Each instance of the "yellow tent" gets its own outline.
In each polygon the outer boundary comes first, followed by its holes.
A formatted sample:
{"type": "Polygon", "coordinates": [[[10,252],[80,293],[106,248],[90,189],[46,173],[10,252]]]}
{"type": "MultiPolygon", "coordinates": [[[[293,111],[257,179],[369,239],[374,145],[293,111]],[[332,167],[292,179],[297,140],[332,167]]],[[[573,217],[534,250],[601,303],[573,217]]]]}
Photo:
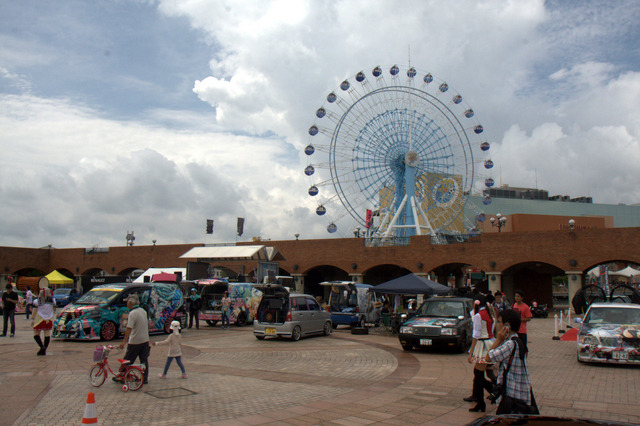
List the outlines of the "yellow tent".
{"type": "Polygon", "coordinates": [[[44,277],[48,280],[50,286],[62,286],[67,285],[74,284],[74,280],[63,275],[56,270],[55,270],[44,277]]]}

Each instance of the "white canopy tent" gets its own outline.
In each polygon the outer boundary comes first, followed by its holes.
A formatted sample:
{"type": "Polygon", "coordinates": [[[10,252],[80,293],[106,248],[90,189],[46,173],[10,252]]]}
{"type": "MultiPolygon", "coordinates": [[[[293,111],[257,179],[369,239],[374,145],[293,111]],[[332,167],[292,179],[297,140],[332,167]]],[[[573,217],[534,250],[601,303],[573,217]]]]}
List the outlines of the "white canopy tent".
{"type": "Polygon", "coordinates": [[[194,247],[184,254],[179,258],[194,259],[205,262],[222,261],[245,261],[249,260],[264,261],[285,260],[275,247],[267,247],[263,245],[248,245],[246,246],[216,246],[194,247]]]}

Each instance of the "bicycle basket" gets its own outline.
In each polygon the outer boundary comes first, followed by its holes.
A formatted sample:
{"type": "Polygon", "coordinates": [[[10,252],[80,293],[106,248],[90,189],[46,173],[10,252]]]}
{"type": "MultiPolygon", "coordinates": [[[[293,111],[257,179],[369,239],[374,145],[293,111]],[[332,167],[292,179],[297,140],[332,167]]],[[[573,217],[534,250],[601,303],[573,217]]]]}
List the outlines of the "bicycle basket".
{"type": "Polygon", "coordinates": [[[94,353],[93,358],[94,362],[102,362],[107,355],[108,353],[108,349],[101,345],[98,345],[94,351],[94,353]]]}

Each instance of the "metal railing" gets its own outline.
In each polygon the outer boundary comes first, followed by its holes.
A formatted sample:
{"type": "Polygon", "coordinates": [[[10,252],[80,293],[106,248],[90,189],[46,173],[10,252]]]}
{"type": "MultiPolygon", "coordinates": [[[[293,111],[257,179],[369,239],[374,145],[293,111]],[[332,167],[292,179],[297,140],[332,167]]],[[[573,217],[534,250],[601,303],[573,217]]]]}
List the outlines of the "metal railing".
{"type": "MultiPolygon", "coordinates": [[[[474,234],[437,234],[431,237],[431,244],[434,245],[460,244],[461,243],[477,243],[481,242],[481,236],[474,234]]],[[[391,236],[387,237],[365,237],[365,247],[378,247],[401,246],[410,246],[410,237],[402,237],[391,236]]]]}

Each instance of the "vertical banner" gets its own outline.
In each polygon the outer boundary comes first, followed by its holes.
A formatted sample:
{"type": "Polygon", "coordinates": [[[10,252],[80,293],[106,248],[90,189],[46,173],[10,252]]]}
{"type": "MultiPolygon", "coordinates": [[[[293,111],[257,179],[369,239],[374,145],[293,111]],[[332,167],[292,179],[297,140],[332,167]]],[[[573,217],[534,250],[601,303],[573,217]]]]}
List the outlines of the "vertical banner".
{"type": "Polygon", "coordinates": [[[371,209],[367,209],[366,212],[366,222],[365,226],[367,229],[371,228],[373,220],[373,212],[371,209]]]}
{"type": "Polygon", "coordinates": [[[243,232],[244,220],[244,218],[237,217],[237,234],[238,236],[242,236],[243,232]]]}
{"type": "Polygon", "coordinates": [[[207,219],[206,222],[206,234],[212,234],[213,232],[214,220],[210,219],[207,219]]]}

